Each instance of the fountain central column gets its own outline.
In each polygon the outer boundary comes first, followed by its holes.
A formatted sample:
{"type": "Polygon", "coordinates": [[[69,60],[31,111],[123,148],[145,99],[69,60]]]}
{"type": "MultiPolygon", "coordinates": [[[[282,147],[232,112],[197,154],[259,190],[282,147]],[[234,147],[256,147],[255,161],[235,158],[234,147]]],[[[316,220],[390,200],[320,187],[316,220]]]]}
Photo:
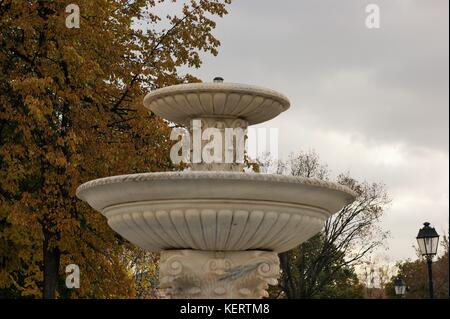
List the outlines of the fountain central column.
{"type": "MultiPolygon", "coordinates": [[[[198,250],[187,249],[183,250],[166,250],[161,252],[160,265],[160,288],[165,289],[165,294],[172,298],[198,298],[202,299],[221,298],[233,299],[248,298],[254,299],[268,296],[267,289],[269,285],[276,285],[280,270],[278,255],[274,252],[256,250],[240,251],[198,250]]],[[[244,152],[247,135],[248,121],[235,116],[222,116],[218,117],[206,116],[191,119],[189,125],[189,132],[191,144],[190,157],[192,161],[190,165],[191,171],[234,172],[243,172],[244,166],[244,152]],[[214,154],[218,149],[214,148],[214,142],[218,142],[219,154],[214,154]],[[211,155],[209,161],[205,159],[205,153],[211,155]]],[[[208,232],[208,225],[213,225],[216,221],[209,221],[194,231],[201,233],[208,232]]],[[[209,212],[211,216],[222,213],[218,210],[209,212]]],[[[204,211],[199,213],[200,216],[207,216],[208,212],[204,211]]],[[[240,238],[227,238],[227,240],[240,240],[240,238]]],[[[224,202],[228,198],[223,198],[224,202]]]]}
{"type": "Polygon", "coordinates": [[[247,135],[248,122],[242,119],[236,118],[225,118],[204,117],[194,119],[190,121],[189,131],[191,143],[191,162],[190,166],[193,171],[222,171],[243,172],[244,166],[244,154],[247,135]],[[220,150],[219,154],[215,154],[216,150],[214,146],[216,142],[220,150]]]}

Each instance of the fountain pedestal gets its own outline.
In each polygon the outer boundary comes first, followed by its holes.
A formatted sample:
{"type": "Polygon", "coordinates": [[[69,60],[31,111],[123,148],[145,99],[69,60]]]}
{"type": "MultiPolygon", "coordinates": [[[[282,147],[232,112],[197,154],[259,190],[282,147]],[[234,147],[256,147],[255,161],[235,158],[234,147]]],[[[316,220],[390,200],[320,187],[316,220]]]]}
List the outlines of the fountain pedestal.
{"type": "Polygon", "coordinates": [[[279,261],[276,253],[264,251],[223,251],[173,250],[161,251],[160,268],[160,288],[166,289],[166,295],[172,298],[183,299],[214,299],[218,298],[235,299],[240,299],[244,298],[253,299],[268,297],[267,289],[269,284],[276,285],[279,274],[279,261]]]}

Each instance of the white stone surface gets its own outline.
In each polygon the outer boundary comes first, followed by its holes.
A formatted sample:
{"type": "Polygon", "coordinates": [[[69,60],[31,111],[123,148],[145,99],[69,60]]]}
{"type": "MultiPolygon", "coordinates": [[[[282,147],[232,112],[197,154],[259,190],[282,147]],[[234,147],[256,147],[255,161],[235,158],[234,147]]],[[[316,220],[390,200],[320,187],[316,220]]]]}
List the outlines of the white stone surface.
{"type": "MultiPolygon", "coordinates": [[[[238,118],[208,118],[205,117],[194,119],[201,123],[201,129],[202,133],[209,128],[214,128],[218,129],[222,137],[221,141],[222,151],[221,161],[218,163],[205,163],[203,160],[199,163],[192,163],[188,165],[194,171],[224,171],[243,172],[244,167],[245,145],[247,138],[247,134],[248,122],[238,118]],[[233,129],[237,128],[242,130],[243,134],[243,138],[242,140],[243,144],[240,150],[242,153],[242,163],[237,163],[236,161],[238,150],[236,139],[233,139],[233,143],[231,151],[233,155],[233,163],[226,163],[226,135],[225,130],[227,129],[233,129]]],[[[189,128],[190,136],[190,140],[193,141],[192,120],[189,128]]],[[[206,140],[201,140],[201,148],[203,149],[210,141],[206,140]]],[[[193,157],[192,147],[191,148],[191,160],[193,157]]],[[[192,142],[190,146],[193,146],[192,142]]]]}
{"type": "Polygon", "coordinates": [[[277,254],[272,252],[258,251],[223,252],[186,250],[161,251],[160,268],[160,288],[165,289],[165,293],[169,298],[206,299],[222,298],[241,299],[249,298],[256,299],[268,296],[267,289],[269,285],[276,285],[279,274],[279,260],[277,254]]]}
{"type": "Polygon", "coordinates": [[[230,118],[239,118],[248,121],[250,125],[267,121],[275,117],[289,108],[290,103],[287,97],[275,91],[265,88],[256,86],[233,83],[191,83],[171,86],[156,90],[146,95],[144,102],[145,107],[160,116],[170,121],[187,126],[189,126],[190,120],[203,117],[230,118]]]}
{"type": "Polygon", "coordinates": [[[327,218],[354,199],[354,193],[344,186],[319,180],[277,175],[224,172],[168,172],[126,175],[111,177],[95,180],[82,185],[77,189],[77,196],[86,201],[95,209],[102,212],[108,219],[108,223],[114,230],[133,243],[147,250],[156,251],[171,249],[223,250],[231,251],[255,249],[270,250],[280,252],[292,248],[311,237],[320,230],[327,218]]]}
{"type": "MultiPolygon", "coordinates": [[[[268,284],[275,284],[279,272],[277,252],[289,250],[319,232],[327,218],[355,199],[355,193],[346,187],[325,181],[289,176],[241,173],[242,163],[200,163],[192,165],[193,172],[146,173],[108,177],[90,181],[78,187],[77,196],[105,215],[111,228],[134,244],[151,251],[162,251],[160,270],[162,286],[172,298],[259,298],[267,295],[266,289],[268,284]]],[[[228,126],[246,129],[248,125],[260,123],[271,119],[290,107],[289,100],[280,93],[260,87],[230,83],[198,83],[172,86],[149,93],[144,100],[145,106],[156,114],[168,120],[189,127],[192,120],[199,119],[205,127],[217,128],[222,131],[228,126]]]]}

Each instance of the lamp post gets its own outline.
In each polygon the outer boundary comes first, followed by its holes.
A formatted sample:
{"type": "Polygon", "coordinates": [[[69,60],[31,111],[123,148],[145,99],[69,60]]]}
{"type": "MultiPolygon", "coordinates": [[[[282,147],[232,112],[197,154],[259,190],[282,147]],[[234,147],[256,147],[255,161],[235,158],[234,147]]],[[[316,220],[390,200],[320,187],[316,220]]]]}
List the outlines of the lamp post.
{"type": "Polygon", "coordinates": [[[432,275],[432,260],[437,251],[439,240],[439,235],[433,227],[430,227],[430,223],[424,222],[424,227],[420,229],[418,234],[416,238],[418,243],[421,254],[426,258],[427,262],[428,269],[429,289],[430,298],[433,299],[434,297],[432,275]]]}
{"type": "Polygon", "coordinates": [[[406,290],[406,286],[404,281],[401,277],[397,277],[394,282],[394,287],[396,295],[400,298],[402,298],[405,296],[406,290]]]}

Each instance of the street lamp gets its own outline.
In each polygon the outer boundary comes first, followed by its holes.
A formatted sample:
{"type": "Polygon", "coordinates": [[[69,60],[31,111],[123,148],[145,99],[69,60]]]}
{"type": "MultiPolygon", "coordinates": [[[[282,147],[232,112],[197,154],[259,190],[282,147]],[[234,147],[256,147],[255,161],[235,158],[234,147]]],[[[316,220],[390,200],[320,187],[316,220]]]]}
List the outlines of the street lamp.
{"type": "Polygon", "coordinates": [[[434,228],[430,227],[430,223],[424,222],[424,227],[420,229],[418,234],[416,238],[418,243],[421,254],[426,257],[428,269],[429,289],[430,298],[433,299],[434,297],[433,289],[432,272],[432,260],[437,251],[439,240],[439,236],[434,228]]]}
{"type": "Polygon", "coordinates": [[[405,283],[403,279],[399,277],[398,276],[394,282],[394,286],[396,295],[400,297],[400,298],[404,297],[406,291],[406,287],[405,283]]]}

